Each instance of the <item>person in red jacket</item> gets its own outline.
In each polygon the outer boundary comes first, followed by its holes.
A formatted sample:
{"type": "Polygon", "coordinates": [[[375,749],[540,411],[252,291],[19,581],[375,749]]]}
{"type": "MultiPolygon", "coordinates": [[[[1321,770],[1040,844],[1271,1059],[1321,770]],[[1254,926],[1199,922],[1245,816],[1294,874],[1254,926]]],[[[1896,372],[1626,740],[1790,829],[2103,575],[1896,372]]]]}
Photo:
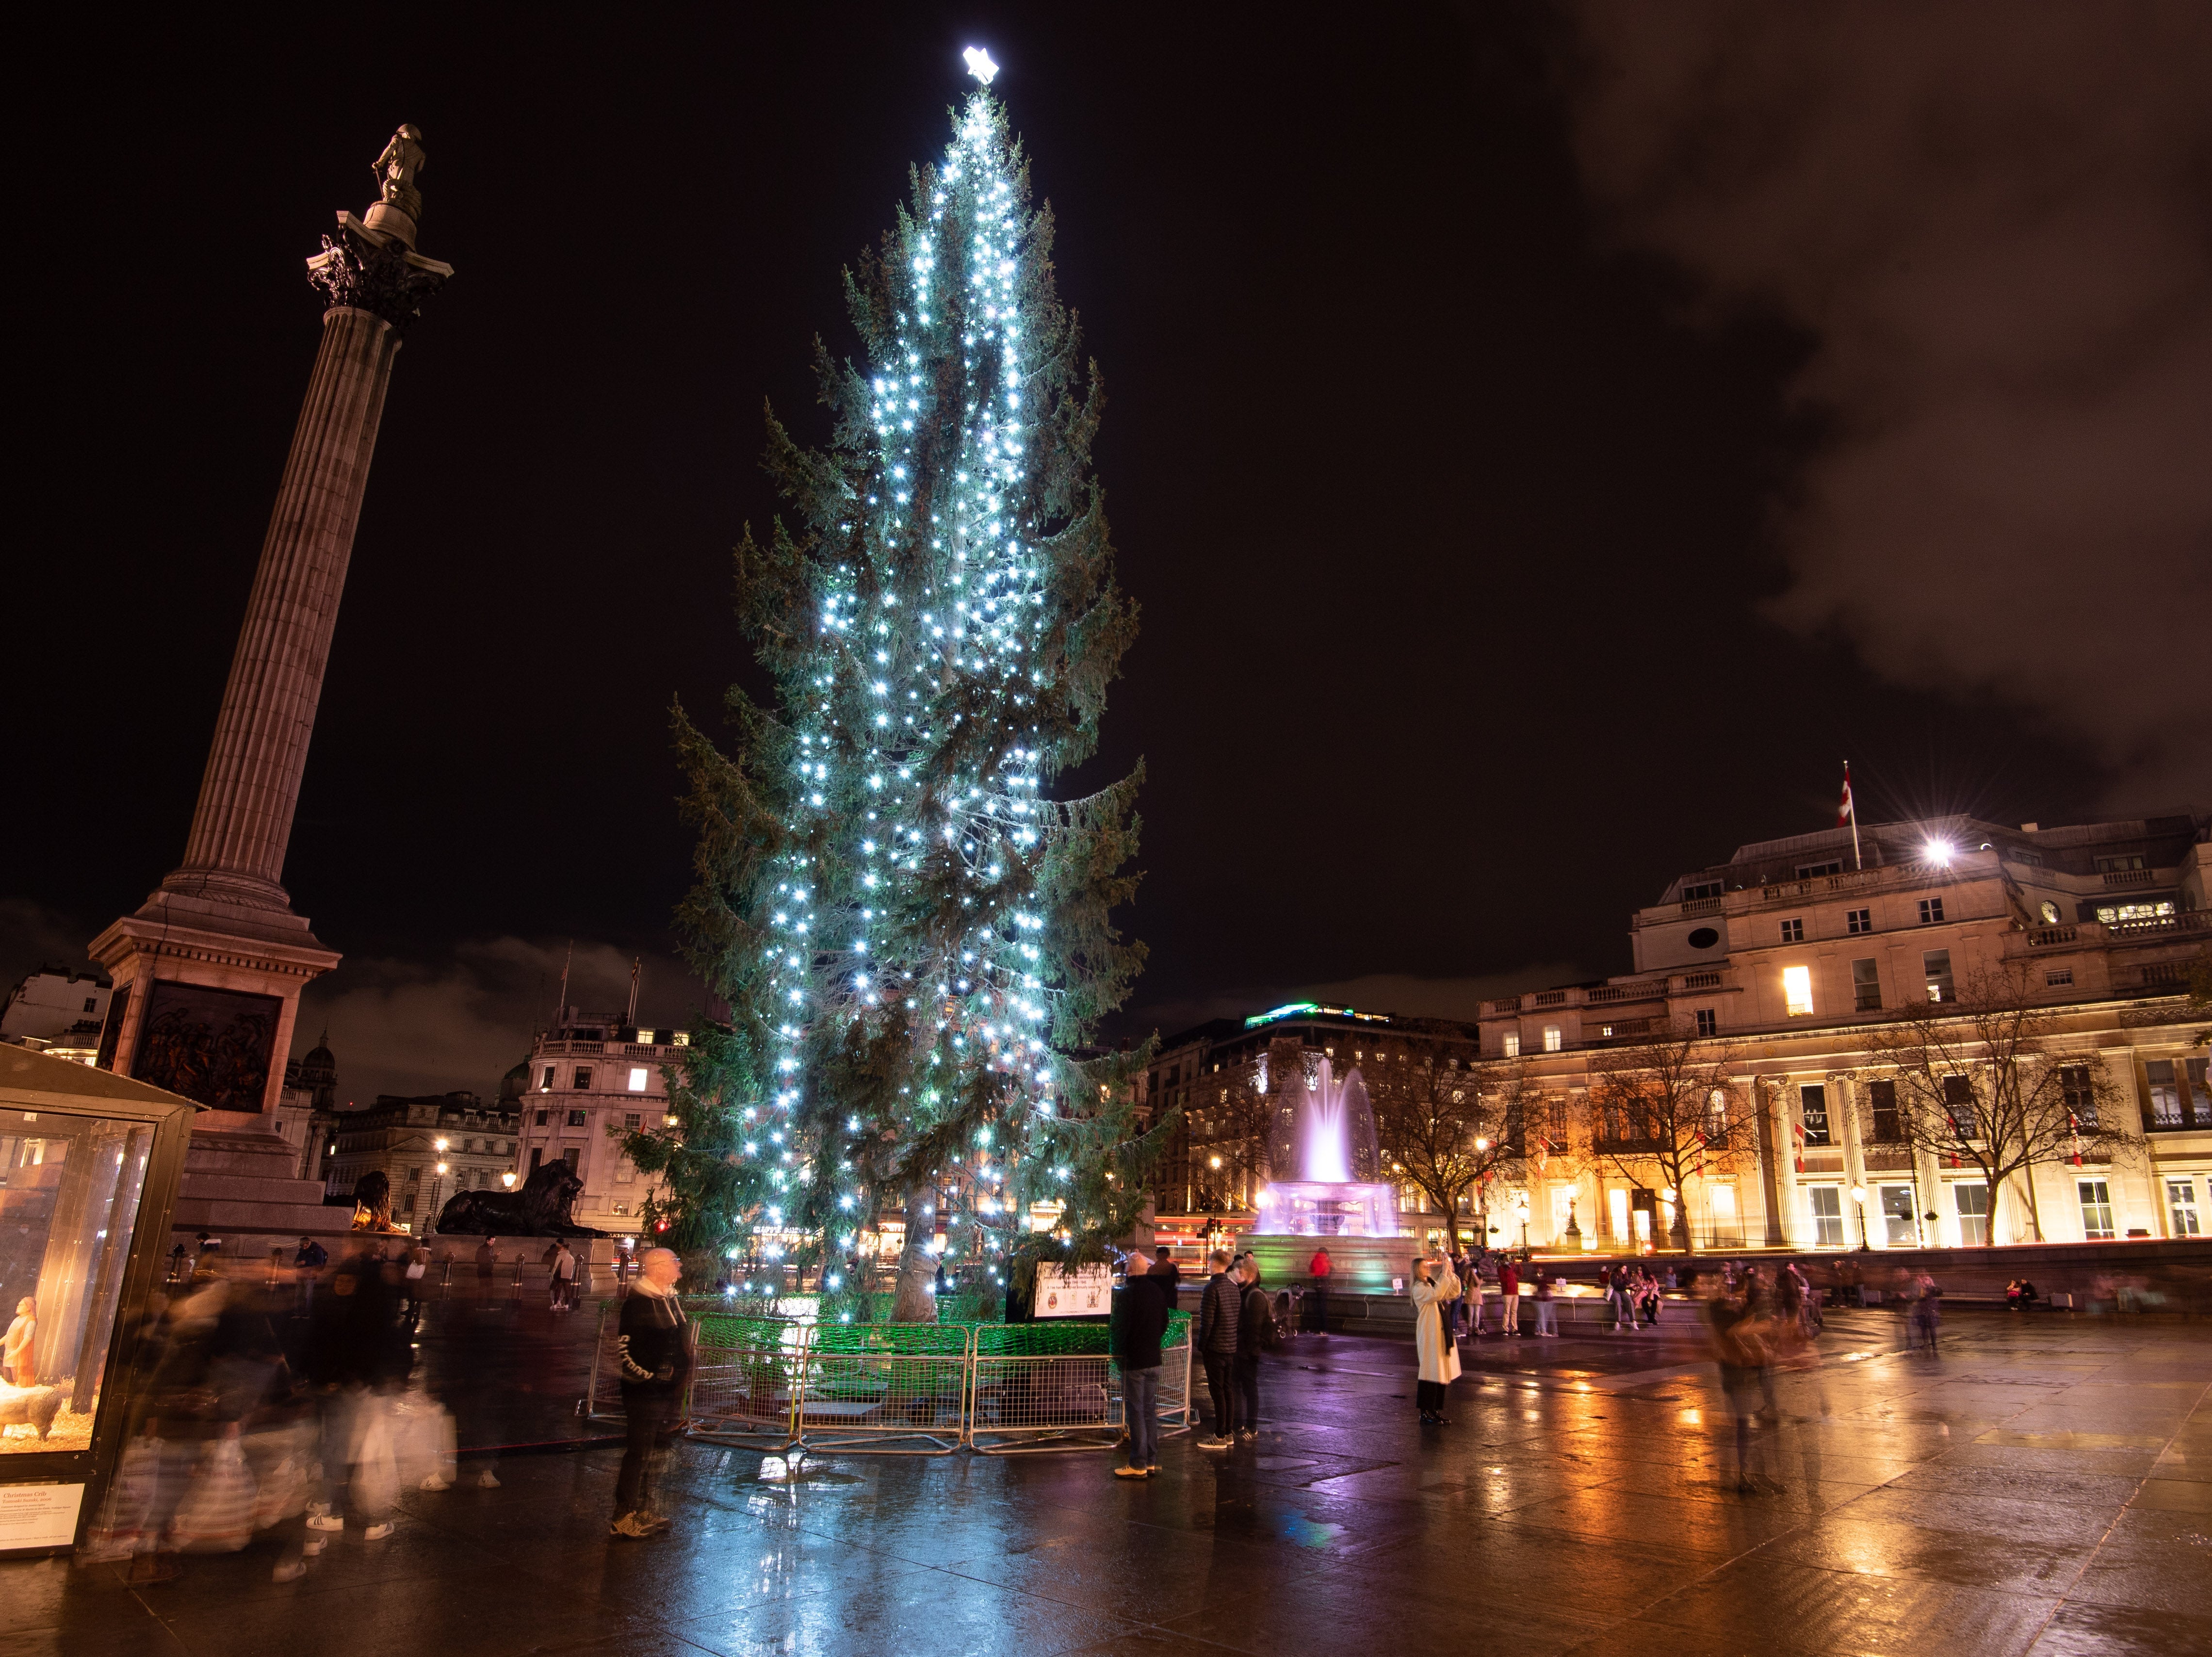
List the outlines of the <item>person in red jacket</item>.
{"type": "Polygon", "coordinates": [[[1327,1320],[1327,1294],[1332,1265],[1328,1250],[1323,1247],[1319,1248],[1310,1262],[1309,1273],[1311,1283],[1309,1293],[1311,1308],[1312,1328],[1325,1338],[1328,1333],[1327,1320]]]}
{"type": "Polygon", "coordinates": [[[1520,1279],[1518,1267],[1510,1259],[1502,1259],[1499,1269],[1499,1284],[1501,1298],[1502,1332],[1517,1338],[1521,1332],[1518,1316],[1520,1279]]]}

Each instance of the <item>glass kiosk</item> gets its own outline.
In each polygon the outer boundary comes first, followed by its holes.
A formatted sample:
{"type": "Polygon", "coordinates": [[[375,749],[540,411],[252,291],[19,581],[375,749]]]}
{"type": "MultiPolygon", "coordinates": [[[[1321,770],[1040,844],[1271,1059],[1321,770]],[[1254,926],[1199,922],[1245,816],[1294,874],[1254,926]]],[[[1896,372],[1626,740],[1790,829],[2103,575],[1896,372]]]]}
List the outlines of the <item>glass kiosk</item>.
{"type": "Polygon", "coordinates": [[[137,1081],[21,1047],[0,1045],[0,1557],[71,1548],[103,1491],[122,1448],[131,1405],[129,1345],[156,1281],[196,1107],[188,1100],[137,1081]]]}

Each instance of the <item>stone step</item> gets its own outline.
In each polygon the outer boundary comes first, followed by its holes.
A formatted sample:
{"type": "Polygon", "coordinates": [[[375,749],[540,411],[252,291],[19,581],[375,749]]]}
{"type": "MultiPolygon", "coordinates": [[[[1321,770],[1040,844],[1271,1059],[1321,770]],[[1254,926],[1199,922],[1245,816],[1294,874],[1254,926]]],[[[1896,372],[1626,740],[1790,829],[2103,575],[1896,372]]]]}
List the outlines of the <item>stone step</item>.
{"type": "Polygon", "coordinates": [[[274,1181],[249,1176],[187,1174],[179,1186],[179,1199],[222,1200],[268,1203],[283,1206],[321,1205],[322,1188],[313,1181],[274,1181]]]}
{"type": "Polygon", "coordinates": [[[172,1212],[172,1232],[188,1241],[202,1229],[224,1240],[227,1252],[235,1253],[233,1240],[243,1236],[295,1239],[303,1235],[323,1236],[343,1232],[350,1229],[351,1209],[306,1205],[280,1204],[225,1198],[208,1199],[179,1194],[172,1212]]]}

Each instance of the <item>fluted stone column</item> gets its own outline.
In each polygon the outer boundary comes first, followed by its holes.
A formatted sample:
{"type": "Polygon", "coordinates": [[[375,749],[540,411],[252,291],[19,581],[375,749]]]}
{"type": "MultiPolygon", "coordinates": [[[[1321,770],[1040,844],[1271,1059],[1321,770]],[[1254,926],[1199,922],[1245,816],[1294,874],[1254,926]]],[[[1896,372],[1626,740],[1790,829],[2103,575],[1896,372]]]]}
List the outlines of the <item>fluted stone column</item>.
{"type": "MultiPolygon", "coordinates": [[[[316,938],[281,883],[289,838],[393,361],[405,331],[452,269],[413,250],[422,201],[413,180],[424,161],[417,132],[404,127],[376,165],[383,197],[362,217],[343,211],[319,254],[307,260],[308,279],[327,296],[322,335],[234,656],[184,859],[136,913],[114,922],[90,946],[116,983],[100,1063],[187,1094],[210,1108],[198,1131],[262,1131],[278,1102],[301,989],[341,958],[316,938]]],[[[242,1189],[209,1195],[240,1205],[255,1178],[234,1168],[223,1179],[242,1189]]],[[[238,1222],[213,1209],[201,1222],[218,1229],[238,1222]]],[[[194,1196],[190,1168],[178,1223],[194,1196]]],[[[293,1202],[319,1200],[311,1187],[293,1202]]]]}
{"type": "Polygon", "coordinates": [[[323,337],[280,488],[220,712],[182,865],[162,883],[167,889],[220,891],[241,901],[287,909],[282,871],[350,552],[399,334],[391,323],[367,310],[336,304],[325,314],[323,337]]]}

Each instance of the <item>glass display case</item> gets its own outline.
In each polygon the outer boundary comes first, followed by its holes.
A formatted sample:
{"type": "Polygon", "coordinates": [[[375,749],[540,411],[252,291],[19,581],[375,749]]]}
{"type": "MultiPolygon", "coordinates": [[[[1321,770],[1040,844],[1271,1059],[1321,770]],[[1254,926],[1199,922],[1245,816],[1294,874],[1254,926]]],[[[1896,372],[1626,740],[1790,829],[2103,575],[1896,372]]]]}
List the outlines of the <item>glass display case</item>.
{"type": "Polygon", "coordinates": [[[125,1077],[18,1047],[0,1047],[0,1554],[70,1546],[118,1451],[130,1405],[129,1347],[156,1276],[194,1109],[191,1102],[125,1077]]]}

